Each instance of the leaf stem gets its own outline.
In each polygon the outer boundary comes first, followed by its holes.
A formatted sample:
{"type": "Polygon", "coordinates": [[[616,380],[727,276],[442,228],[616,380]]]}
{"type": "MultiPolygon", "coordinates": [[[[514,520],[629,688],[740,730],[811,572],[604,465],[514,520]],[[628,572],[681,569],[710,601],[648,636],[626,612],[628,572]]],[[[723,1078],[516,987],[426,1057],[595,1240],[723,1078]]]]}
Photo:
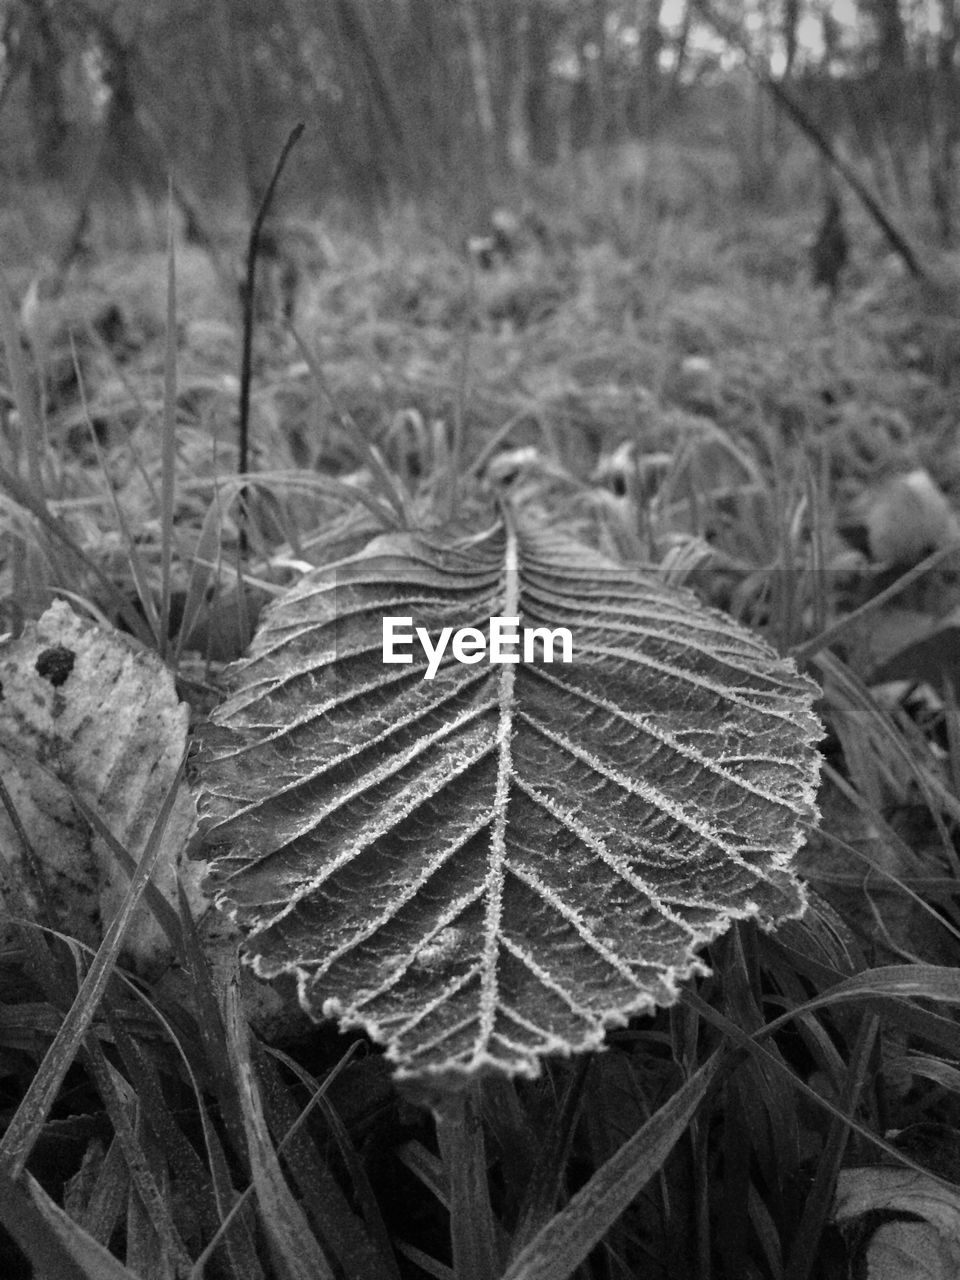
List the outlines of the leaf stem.
{"type": "Polygon", "coordinates": [[[453,1271],[458,1280],[496,1280],[501,1271],[497,1255],[495,1222],[489,1196],[486,1158],[479,1098],[480,1083],[475,1081],[462,1088],[446,1093],[442,1101],[433,1105],[440,1151],[448,1181],[453,1271]]]}

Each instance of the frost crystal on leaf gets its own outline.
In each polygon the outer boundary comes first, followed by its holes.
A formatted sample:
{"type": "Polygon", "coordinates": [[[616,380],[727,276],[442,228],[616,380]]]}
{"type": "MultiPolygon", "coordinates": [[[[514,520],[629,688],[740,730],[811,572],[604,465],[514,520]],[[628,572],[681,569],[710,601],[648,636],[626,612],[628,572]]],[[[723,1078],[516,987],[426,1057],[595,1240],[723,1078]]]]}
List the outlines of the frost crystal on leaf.
{"type": "Polygon", "coordinates": [[[738,918],[758,916],[765,925],[802,912],[805,900],[791,867],[806,822],[814,819],[820,726],[810,707],[817,687],[752,633],[648,573],[622,568],[547,531],[497,526],[489,534],[453,545],[451,532],[382,534],[356,555],[308,575],[269,610],[247,658],[231,669],[231,695],[204,732],[199,763],[212,892],[246,932],[246,952],[262,977],[295,971],[306,1010],[367,1029],[406,1076],[537,1072],[541,1055],[598,1047],[607,1027],[676,999],[678,982],[703,968],[696,951],[738,918]],[[426,657],[416,646],[412,665],[383,665],[382,616],[411,616],[435,638],[443,626],[487,628],[491,616],[520,616],[522,626],[571,629],[574,662],[462,665],[447,654],[433,680],[425,680],[426,657]]]}

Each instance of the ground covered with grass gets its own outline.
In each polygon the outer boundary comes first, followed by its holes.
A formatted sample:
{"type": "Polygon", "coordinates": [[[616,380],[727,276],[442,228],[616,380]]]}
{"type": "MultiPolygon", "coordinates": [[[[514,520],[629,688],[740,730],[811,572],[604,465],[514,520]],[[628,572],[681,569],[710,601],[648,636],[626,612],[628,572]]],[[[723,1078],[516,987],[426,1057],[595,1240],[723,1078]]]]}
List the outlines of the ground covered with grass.
{"type": "MultiPolygon", "coordinates": [[[[611,558],[652,569],[748,624],[812,675],[822,690],[821,820],[797,858],[811,891],[807,913],[771,934],[741,923],[707,950],[712,976],[697,979],[679,1004],[610,1033],[605,1054],[549,1061],[539,1080],[493,1083],[482,1099],[491,1201],[510,1278],[573,1274],[526,1258],[522,1247],[644,1124],[673,1126],[669,1153],[636,1178],[639,1192],[578,1265],[582,1277],[837,1277],[905,1251],[928,1259],[926,1275],[948,1277],[960,1257],[958,879],[960,875],[959,560],[960,294],[948,259],[936,257],[936,287],[912,281],[852,208],[854,255],[836,300],[810,288],[807,248],[817,209],[665,208],[647,193],[613,187],[588,210],[519,200],[511,250],[486,266],[410,210],[383,217],[376,237],[306,219],[281,227],[275,258],[262,264],[254,335],[249,476],[237,478],[241,337],[236,245],[177,245],[174,323],[168,322],[168,255],[162,247],[97,251],[52,282],[24,255],[15,218],[5,228],[10,300],[3,331],[0,590],[9,646],[57,599],[165,666],[195,725],[217,704],[224,665],[244,652],[264,604],[369,529],[380,463],[427,525],[458,481],[496,482],[611,558]],[[729,1046],[732,1064],[688,1115],[676,1104],[718,1045],[729,1046]]],[[[9,1234],[35,1244],[38,1274],[153,1276],[450,1276],[449,1177],[428,1113],[398,1094],[375,1047],[307,1022],[287,988],[268,998],[248,973],[237,996],[223,977],[234,940],[173,891],[147,895],[161,943],[137,965],[117,939],[91,963],[104,921],[93,904],[86,933],[61,910],[0,934],[0,1090],[9,1234]]],[[[26,836],[9,784],[7,844],[26,836]]],[[[21,854],[2,860],[15,902],[21,854]]],[[[3,1274],[27,1274],[11,1242],[3,1274]]]]}

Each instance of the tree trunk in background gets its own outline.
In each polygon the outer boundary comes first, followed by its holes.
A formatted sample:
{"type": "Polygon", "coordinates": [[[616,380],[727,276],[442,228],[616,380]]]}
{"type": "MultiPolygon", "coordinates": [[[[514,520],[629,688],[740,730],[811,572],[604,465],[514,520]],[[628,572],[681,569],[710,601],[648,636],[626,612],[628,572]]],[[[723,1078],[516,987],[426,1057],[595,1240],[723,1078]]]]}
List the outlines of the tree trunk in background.
{"type": "Polygon", "coordinates": [[[208,10],[208,46],[213,56],[210,71],[218,82],[217,98],[220,104],[220,122],[225,131],[223,138],[224,149],[232,153],[231,158],[241,169],[241,181],[246,207],[246,216],[251,217],[258,204],[265,185],[264,168],[255,136],[257,127],[250,68],[245,46],[237,32],[238,13],[231,9],[230,0],[215,0],[208,10]],[[224,102],[228,105],[226,114],[221,110],[224,102]]]}
{"type": "MultiPolygon", "coordinates": [[[[76,162],[76,143],[104,138],[106,172],[119,186],[161,176],[168,162],[184,188],[238,207],[246,194],[249,215],[291,123],[302,116],[311,132],[284,184],[288,195],[299,181],[301,201],[341,194],[373,207],[393,193],[439,195],[475,212],[488,196],[502,196],[517,157],[552,165],[569,149],[606,146],[624,135],[651,137],[685,92],[689,71],[708,70],[711,61],[695,40],[701,14],[710,22],[710,0],[274,0],[213,0],[209,4],[72,0],[0,0],[0,28],[7,33],[0,99],[14,80],[0,125],[5,164],[62,177],[65,160],[76,162]],[[674,55],[669,71],[663,65],[665,47],[674,55]]],[[[799,79],[828,129],[843,126],[892,193],[894,175],[904,199],[918,182],[917,141],[925,137],[930,148],[922,195],[932,201],[943,237],[952,234],[955,215],[954,165],[960,141],[957,0],[855,0],[861,24],[852,45],[837,36],[838,0],[716,0],[718,25],[734,29],[747,9],[761,20],[741,33],[758,62],[785,51],[785,75],[799,79]],[[808,70],[799,37],[810,17],[822,21],[826,51],[820,75],[808,70]]],[[[780,156],[766,121],[762,134],[741,140],[758,169],[780,156]]],[[[703,92],[722,112],[723,90],[710,84],[703,92]]]]}
{"type": "Polygon", "coordinates": [[[960,139],[960,94],[955,66],[960,33],[960,17],[955,0],[940,0],[941,27],[932,95],[936,134],[936,149],[931,164],[931,199],[937,218],[941,241],[947,247],[952,245],[955,237],[954,212],[957,196],[956,171],[956,155],[960,139]]]}
{"type": "MultiPolygon", "coordinates": [[[[800,0],[783,0],[782,19],[780,23],[780,32],[784,45],[784,67],[781,79],[784,84],[788,85],[792,77],[798,46],[798,28],[800,13],[800,0]]],[[[774,121],[774,135],[773,144],[776,152],[780,153],[786,145],[786,137],[792,126],[779,102],[777,100],[774,121]]]]}
{"type": "Polygon", "coordinates": [[[661,19],[663,0],[637,0],[637,25],[640,42],[640,53],[639,118],[635,123],[636,132],[645,137],[651,137],[656,133],[663,97],[660,57],[664,43],[661,19]]]}
{"type": "Polygon", "coordinates": [[[535,163],[549,165],[558,160],[558,124],[552,103],[551,84],[551,61],[556,31],[556,15],[546,0],[528,0],[524,43],[525,59],[525,76],[523,112],[527,133],[529,158],[535,163]]]}
{"type": "Polygon", "coordinates": [[[911,144],[904,133],[903,107],[907,85],[907,46],[905,29],[897,0],[859,0],[859,7],[872,23],[876,34],[876,61],[871,108],[877,127],[875,134],[885,145],[897,193],[902,204],[908,208],[912,203],[911,175],[906,153],[911,144]]]}
{"type": "Polygon", "coordinates": [[[798,26],[800,14],[800,0],[784,0],[783,19],[782,25],[785,48],[785,63],[783,79],[787,81],[791,78],[795,62],[798,45],[798,26]]]}
{"type": "Polygon", "coordinates": [[[100,197],[107,195],[126,203],[145,193],[152,199],[162,199],[167,189],[166,158],[164,154],[162,137],[156,136],[144,122],[145,71],[141,47],[136,40],[120,35],[118,26],[92,9],[81,10],[86,29],[84,33],[88,47],[94,42],[102,61],[100,80],[109,95],[101,125],[101,141],[96,161],[95,194],[100,197]]]}
{"type": "Polygon", "coordinates": [[[860,0],[861,11],[873,22],[877,35],[878,60],[881,73],[891,72],[898,76],[907,66],[907,44],[905,30],[899,6],[899,0],[860,0]]]}
{"type": "Polygon", "coordinates": [[[496,135],[496,123],[486,50],[475,5],[476,0],[461,0],[460,10],[467,46],[473,94],[473,106],[480,142],[480,159],[483,173],[488,181],[495,168],[496,135]]]}
{"type": "Polygon", "coordinates": [[[602,147],[607,140],[611,106],[606,32],[607,0],[592,0],[591,43],[596,47],[592,71],[589,81],[592,91],[591,142],[594,147],[602,147]]]}
{"type": "Polygon", "coordinates": [[[678,104],[681,94],[682,76],[687,64],[690,44],[690,36],[693,20],[693,5],[687,0],[684,7],[680,31],[674,43],[674,62],[663,100],[663,110],[666,111],[678,104]]]}
{"type": "Polygon", "coordinates": [[[139,188],[156,197],[166,188],[163,158],[145,135],[138,122],[138,105],[135,88],[137,77],[135,51],[115,40],[105,52],[108,60],[103,72],[103,82],[110,89],[111,95],[104,122],[104,140],[102,156],[103,171],[114,183],[120,196],[125,197],[139,188]]]}
{"type": "Polygon", "coordinates": [[[465,101],[469,95],[463,84],[462,34],[456,11],[449,6],[439,7],[431,0],[411,0],[407,22],[407,55],[396,71],[397,78],[405,85],[405,95],[413,121],[408,128],[417,130],[430,154],[424,163],[431,180],[442,183],[450,172],[459,172],[466,162],[463,121],[465,101]]]}
{"type": "Polygon", "coordinates": [[[391,176],[401,176],[414,183],[418,165],[418,140],[405,138],[401,114],[397,109],[395,96],[384,74],[387,58],[378,58],[367,31],[361,4],[356,0],[333,0],[332,9],[337,30],[351,72],[340,76],[341,89],[353,95],[359,128],[358,140],[364,151],[363,162],[368,168],[365,174],[370,193],[375,203],[386,198],[391,176]]]}
{"type": "Polygon", "coordinates": [[[29,96],[38,168],[47,176],[56,176],[60,172],[63,148],[68,132],[61,74],[64,58],[64,53],[57,34],[57,26],[46,0],[34,0],[26,7],[31,19],[21,31],[21,41],[26,51],[29,96]]]}
{"type": "Polygon", "coordinates": [[[829,75],[832,64],[839,58],[841,51],[840,31],[837,22],[832,13],[829,4],[829,0],[819,0],[817,10],[821,25],[821,32],[823,43],[823,51],[822,68],[825,75],[829,75]]]}
{"type": "Polygon", "coordinates": [[[491,51],[490,65],[493,69],[494,88],[492,106],[495,124],[494,135],[494,153],[498,173],[507,174],[512,170],[513,151],[513,136],[517,114],[516,108],[522,59],[521,55],[524,21],[523,5],[514,0],[487,0],[490,35],[488,46],[491,51]]]}
{"type": "Polygon", "coordinates": [[[938,61],[941,69],[948,70],[953,66],[953,62],[960,39],[960,16],[957,9],[956,0],[940,0],[940,9],[941,31],[938,49],[938,61]]]}

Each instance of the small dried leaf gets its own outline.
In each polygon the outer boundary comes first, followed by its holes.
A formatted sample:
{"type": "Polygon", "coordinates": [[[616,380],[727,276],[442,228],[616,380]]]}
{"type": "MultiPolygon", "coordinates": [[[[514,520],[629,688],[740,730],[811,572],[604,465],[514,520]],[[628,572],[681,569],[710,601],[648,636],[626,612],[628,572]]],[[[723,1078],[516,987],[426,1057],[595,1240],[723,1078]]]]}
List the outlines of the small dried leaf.
{"type": "Polygon", "coordinates": [[[929,1222],[896,1221],[881,1224],[872,1235],[864,1252],[866,1263],[866,1280],[954,1280],[960,1272],[960,1250],[944,1239],[929,1222]]]}
{"type": "MultiPolygon", "coordinates": [[[[39,863],[24,876],[48,881],[64,925],[86,935],[114,917],[130,880],[98,836],[91,841],[68,796],[71,792],[91,806],[134,859],[139,859],[164,799],[175,778],[185,748],[189,710],[176,696],[172,675],[153,653],[136,650],[121,637],[77,616],[66,603],[56,602],[18,638],[0,646],[0,743],[0,771],[39,863]],[[16,758],[9,751],[16,742],[16,758]]],[[[181,788],[164,834],[155,882],[168,900],[175,904],[177,867],[196,822],[194,802],[187,788],[181,788]]],[[[125,942],[127,952],[142,964],[168,952],[168,942],[147,907],[141,907],[125,942]]],[[[11,831],[0,852],[7,860],[27,858],[11,831]]],[[[196,883],[200,869],[188,866],[187,877],[196,883]]],[[[0,813],[0,835],[10,820],[0,813]]]]}
{"type": "Polygon", "coordinates": [[[960,535],[960,524],[945,495],[926,470],[918,468],[905,474],[895,476],[865,499],[865,520],[870,551],[875,560],[896,565],[911,565],[917,563],[927,555],[956,541],[960,535]]]}
{"type": "Polygon", "coordinates": [[[862,1248],[868,1280],[953,1280],[960,1272],[960,1197],[938,1181],[908,1169],[877,1166],[842,1169],[838,1180],[834,1215],[837,1223],[844,1224],[878,1211],[908,1215],[923,1221],[887,1221],[872,1233],[862,1248]]]}

